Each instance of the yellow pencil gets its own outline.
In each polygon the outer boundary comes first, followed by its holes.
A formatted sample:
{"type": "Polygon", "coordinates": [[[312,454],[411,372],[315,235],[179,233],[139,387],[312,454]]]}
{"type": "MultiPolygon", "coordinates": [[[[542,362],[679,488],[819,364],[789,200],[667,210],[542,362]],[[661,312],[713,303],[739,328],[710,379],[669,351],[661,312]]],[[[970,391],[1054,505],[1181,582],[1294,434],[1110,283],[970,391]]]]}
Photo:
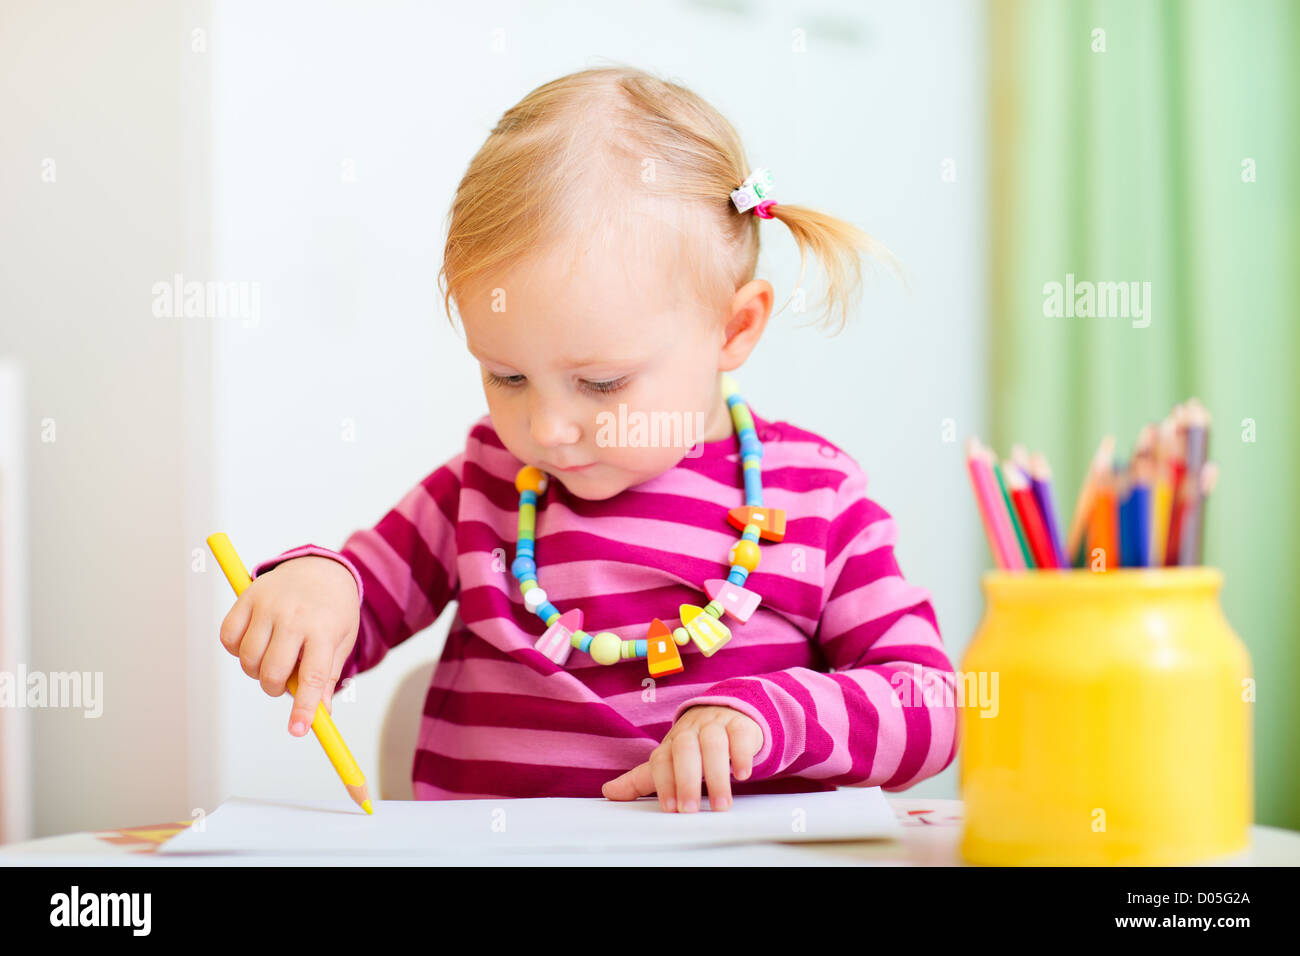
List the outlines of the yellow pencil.
{"type": "MultiPolygon", "coordinates": [[[[311,726],[331,762],[345,785],[351,798],[370,815],[373,811],[363,773],[343,740],[323,703],[319,703],[311,726]]],[[[253,581],[224,533],[216,533],[206,538],[209,546],[238,597],[253,581]]],[[[290,694],[296,695],[297,686],[296,675],[290,675],[286,683],[290,694]]]]}

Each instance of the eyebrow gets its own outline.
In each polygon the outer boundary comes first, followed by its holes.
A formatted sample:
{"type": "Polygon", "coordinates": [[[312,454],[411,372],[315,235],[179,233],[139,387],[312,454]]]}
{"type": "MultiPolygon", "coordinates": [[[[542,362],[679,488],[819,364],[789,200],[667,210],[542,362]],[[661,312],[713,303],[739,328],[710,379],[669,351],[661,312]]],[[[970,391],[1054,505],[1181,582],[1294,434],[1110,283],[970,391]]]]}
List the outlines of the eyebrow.
{"type": "MultiPolygon", "coordinates": [[[[640,363],[642,359],[609,359],[601,357],[592,357],[577,359],[564,359],[561,363],[570,368],[584,368],[594,366],[632,366],[640,363]]],[[[467,348],[473,356],[481,361],[487,361],[502,365],[510,365],[511,363],[500,361],[487,356],[480,356],[467,344],[467,348]]]]}

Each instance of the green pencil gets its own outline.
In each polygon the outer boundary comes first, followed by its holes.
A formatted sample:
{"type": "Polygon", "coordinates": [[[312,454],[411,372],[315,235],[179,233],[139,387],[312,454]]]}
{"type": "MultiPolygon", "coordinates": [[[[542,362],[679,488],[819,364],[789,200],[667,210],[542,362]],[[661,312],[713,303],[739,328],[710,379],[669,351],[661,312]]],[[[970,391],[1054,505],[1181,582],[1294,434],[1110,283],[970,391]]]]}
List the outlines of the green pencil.
{"type": "Polygon", "coordinates": [[[1020,519],[1008,493],[1003,472],[1003,463],[995,460],[995,472],[1000,490],[1012,523],[1027,569],[1034,569],[1038,566],[1035,563],[1022,528],[1020,519]]]}

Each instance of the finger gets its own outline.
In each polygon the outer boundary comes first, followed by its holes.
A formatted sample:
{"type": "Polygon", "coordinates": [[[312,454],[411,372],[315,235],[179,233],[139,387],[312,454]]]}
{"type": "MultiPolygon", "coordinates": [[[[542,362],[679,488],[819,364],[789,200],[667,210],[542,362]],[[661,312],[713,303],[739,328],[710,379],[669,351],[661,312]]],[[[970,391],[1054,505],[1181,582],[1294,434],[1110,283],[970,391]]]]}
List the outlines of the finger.
{"type": "Polygon", "coordinates": [[[255,609],[239,646],[239,657],[242,668],[246,675],[254,679],[259,679],[263,659],[272,636],[273,628],[273,617],[263,610],[255,609]]]}
{"type": "Polygon", "coordinates": [[[673,774],[673,765],[670,740],[666,740],[652,751],[649,761],[654,787],[659,799],[661,809],[667,812],[674,812],[678,806],[673,774]]]}
{"type": "Polygon", "coordinates": [[[285,693],[288,679],[295,671],[305,638],[305,633],[301,626],[281,615],[274,624],[270,640],[261,663],[259,679],[263,689],[269,696],[278,697],[285,693]]]}
{"type": "Polygon", "coordinates": [[[238,597],[223,621],[219,633],[219,639],[223,647],[233,656],[239,656],[241,641],[249,625],[253,609],[253,602],[250,595],[251,589],[246,590],[238,597]]]}
{"type": "Polygon", "coordinates": [[[347,656],[340,648],[336,647],[333,654],[330,677],[323,694],[323,701],[328,712],[332,713],[332,699],[341,676],[341,672],[347,656]]]}
{"type": "Polygon", "coordinates": [[[324,690],[331,679],[332,661],[332,649],[327,639],[309,636],[304,644],[297,672],[297,690],[290,718],[290,733],[296,736],[304,736],[315,718],[324,690]]]}
{"type": "Polygon", "coordinates": [[[693,729],[677,732],[672,743],[672,754],[678,806],[681,812],[695,812],[699,809],[702,777],[702,767],[698,733],[693,729]]]}
{"type": "Polygon", "coordinates": [[[603,785],[602,792],[607,799],[616,800],[632,800],[656,792],[649,762],[645,762],[603,785]]]}
{"type": "Polygon", "coordinates": [[[751,775],[753,768],[753,758],[763,746],[763,732],[750,718],[729,721],[726,727],[730,744],[731,765],[733,774],[737,780],[745,780],[751,775]]]}
{"type": "Polygon", "coordinates": [[[701,727],[699,734],[700,749],[702,756],[704,779],[708,789],[710,809],[715,811],[726,810],[731,803],[729,738],[724,724],[720,722],[712,722],[701,727]]]}

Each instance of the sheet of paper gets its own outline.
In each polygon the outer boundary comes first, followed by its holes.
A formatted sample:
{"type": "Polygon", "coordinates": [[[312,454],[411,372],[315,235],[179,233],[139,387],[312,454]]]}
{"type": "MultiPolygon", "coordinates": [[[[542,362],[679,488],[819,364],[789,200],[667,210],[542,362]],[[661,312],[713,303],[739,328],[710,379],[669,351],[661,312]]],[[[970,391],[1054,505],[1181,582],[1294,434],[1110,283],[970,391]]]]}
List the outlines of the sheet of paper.
{"type": "Polygon", "coordinates": [[[199,823],[162,844],[158,853],[311,854],[315,853],[462,854],[531,851],[599,851],[636,848],[690,847],[759,842],[801,842],[854,840],[897,837],[901,829],[879,788],[842,788],[832,792],[737,796],[728,811],[666,814],[653,797],[635,801],[575,798],[488,799],[451,801],[377,801],[370,816],[348,801],[282,801],[232,797],[199,823]]]}
{"type": "Polygon", "coordinates": [[[483,867],[516,866],[619,866],[642,867],[760,866],[838,867],[874,865],[870,862],[816,849],[816,844],[757,843],[685,848],[654,849],[636,848],[605,851],[508,851],[452,853],[369,853],[341,852],[332,858],[329,854],[243,853],[103,853],[60,854],[53,852],[12,852],[0,848],[0,867],[124,867],[319,866],[338,861],[369,866],[409,867],[414,865],[483,867]]]}

